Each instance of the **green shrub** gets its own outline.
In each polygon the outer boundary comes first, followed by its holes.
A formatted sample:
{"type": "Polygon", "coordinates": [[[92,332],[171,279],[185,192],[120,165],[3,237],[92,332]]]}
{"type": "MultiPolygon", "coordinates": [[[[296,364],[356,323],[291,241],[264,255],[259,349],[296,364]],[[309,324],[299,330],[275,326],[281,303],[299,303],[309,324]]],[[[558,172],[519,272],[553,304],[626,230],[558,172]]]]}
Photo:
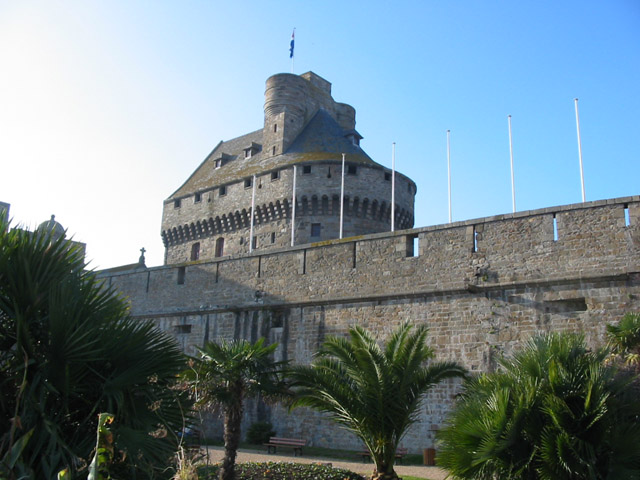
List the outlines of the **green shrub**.
{"type": "Polygon", "coordinates": [[[449,470],[451,475],[462,479],[526,479],[530,480],[625,479],[640,479],[640,404],[628,376],[618,374],[616,369],[605,364],[606,350],[590,351],[581,335],[550,334],[531,339],[511,358],[501,359],[501,372],[482,375],[467,382],[463,392],[449,418],[448,426],[439,432],[440,448],[438,456],[439,465],[449,470]]]}
{"type": "Polygon", "coordinates": [[[276,433],[273,429],[273,425],[269,422],[260,421],[262,422],[255,422],[248,428],[247,432],[246,441],[251,444],[258,445],[268,442],[270,437],[275,436],[276,433]]]}
{"type": "MultiPolygon", "coordinates": [[[[315,464],[302,464],[287,462],[270,462],[260,463],[249,462],[237,464],[235,470],[236,480],[309,480],[313,479],[332,480],[364,480],[364,477],[348,470],[344,469],[315,464]]],[[[214,465],[199,468],[199,478],[203,480],[216,479],[218,478],[219,465],[214,465]]]]}

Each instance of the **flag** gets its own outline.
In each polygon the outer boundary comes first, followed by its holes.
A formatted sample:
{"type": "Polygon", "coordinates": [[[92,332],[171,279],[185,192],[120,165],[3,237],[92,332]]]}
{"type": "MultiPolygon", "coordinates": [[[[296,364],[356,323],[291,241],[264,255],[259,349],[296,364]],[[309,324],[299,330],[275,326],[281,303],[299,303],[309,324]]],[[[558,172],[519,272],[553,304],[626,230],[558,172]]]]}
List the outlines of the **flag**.
{"type": "Polygon", "coordinates": [[[292,33],[290,45],[290,58],[293,58],[294,54],[295,33],[295,28],[292,33]]]}

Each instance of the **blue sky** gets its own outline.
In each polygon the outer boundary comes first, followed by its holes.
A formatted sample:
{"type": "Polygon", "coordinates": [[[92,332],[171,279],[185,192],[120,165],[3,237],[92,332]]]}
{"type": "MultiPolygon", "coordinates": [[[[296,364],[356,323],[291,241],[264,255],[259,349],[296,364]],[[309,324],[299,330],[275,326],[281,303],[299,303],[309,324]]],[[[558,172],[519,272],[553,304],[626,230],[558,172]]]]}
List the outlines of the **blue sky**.
{"type": "Polygon", "coordinates": [[[87,255],[95,269],[136,262],[142,245],[147,249],[147,265],[162,265],[163,248],[159,233],[163,200],[176,190],[216,144],[262,127],[264,82],[272,74],[292,71],[288,51],[292,28],[296,28],[295,74],[311,70],[333,83],[333,98],[356,107],[357,130],[364,136],[361,146],[376,161],[390,167],[392,142],[396,142],[396,168],[417,182],[416,227],[448,223],[446,131],[451,129],[452,207],[454,221],[512,212],[507,114],[512,116],[517,211],[581,202],[574,98],[578,97],[587,201],[639,194],[640,162],[637,149],[640,136],[640,1],[370,1],[237,1],[0,1],[0,201],[9,202],[14,220],[31,228],[53,215],[79,240],[87,243],[87,255]]]}

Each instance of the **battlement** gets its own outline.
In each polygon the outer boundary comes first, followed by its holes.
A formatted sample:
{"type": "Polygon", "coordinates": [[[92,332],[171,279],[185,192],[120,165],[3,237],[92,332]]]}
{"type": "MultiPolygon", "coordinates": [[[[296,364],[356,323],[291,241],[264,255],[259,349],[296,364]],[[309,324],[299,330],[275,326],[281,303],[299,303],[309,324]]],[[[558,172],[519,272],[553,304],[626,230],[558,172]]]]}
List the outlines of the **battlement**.
{"type": "Polygon", "coordinates": [[[133,315],[155,315],[181,312],[209,311],[288,305],[300,305],[365,300],[489,288],[502,285],[623,275],[640,272],[640,196],[554,207],[401,231],[360,236],[256,253],[150,269],[144,272],[109,275],[109,281],[131,299],[133,315]]]}
{"type": "MultiPolygon", "coordinates": [[[[196,354],[194,347],[210,340],[243,338],[254,342],[260,336],[279,344],[274,358],[307,364],[328,335],[345,335],[350,325],[361,325],[383,338],[406,319],[429,327],[428,342],[438,359],[458,361],[471,371],[494,371],[501,354],[509,354],[531,335],[552,331],[581,332],[591,346],[603,344],[606,323],[615,323],[626,312],[640,311],[640,196],[554,207],[395,232],[379,233],[187,263],[146,269],[98,273],[102,278],[128,298],[134,318],[151,320],[161,329],[172,334],[186,353],[196,354]]],[[[258,410],[247,412],[246,422],[269,419],[284,436],[307,436],[313,445],[347,448],[355,442],[318,413],[291,414],[276,408],[265,417],[258,410]]],[[[431,391],[418,421],[404,439],[415,448],[431,444],[457,393],[456,382],[440,384],[431,391]]]]}

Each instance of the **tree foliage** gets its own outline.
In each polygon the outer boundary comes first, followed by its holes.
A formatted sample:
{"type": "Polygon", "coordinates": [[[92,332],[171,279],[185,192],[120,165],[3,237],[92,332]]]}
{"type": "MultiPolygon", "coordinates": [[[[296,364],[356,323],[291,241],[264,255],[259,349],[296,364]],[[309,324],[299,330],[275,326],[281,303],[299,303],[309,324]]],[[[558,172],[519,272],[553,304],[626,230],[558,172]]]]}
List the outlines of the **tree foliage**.
{"type": "Polygon", "coordinates": [[[395,453],[401,439],[411,424],[416,421],[424,394],[433,386],[445,379],[464,376],[465,370],[453,362],[425,363],[433,357],[433,351],[426,345],[427,329],[424,325],[414,328],[407,322],[393,332],[383,349],[378,343],[377,339],[366,330],[358,326],[349,330],[349,338],[329,337],[310,366],[297,366],[291,374],[296,395],[292,406],[306,406],[327,413],[338,423],[358,436],[370,451],[376,467],[374,478],[397,478],[394,469],[395,453]]]}
{"type": "Polygon", "coordinates": [[[235,461],[241,436],[241,425],[245,399],[258,396],[265,400],[282,398],[288,395],[289,391],[283,375],[286,362],[274,361],[272,357],[278,344],[265,345],[265,339],[261,338],[254,343],[243,340],[215,342],[207,342],[200,351],[200,356],[194,359],[193,369],[186,371],[186,378],[190,380],[199,405],[213,405],[222,407],[224,415],[224,432],[225,454],[220,471],[220,478],[224,480],[234,479],[235,461]]]}
{"type": "Polygon", "coordinates": [[[629,389],[630,376],[620,375],[614,367],[605,364],[607,350],[589,351],[580,335],[551,334],[532,338],[514,357],[501,360],[502,372],[478,376],[467,381],[463,393],[451,414],[448,426],[440,432],[439,464],[449,470],[455,478],[474,479],[631,479],[640,476],[640,404],[629,389]]]}
{"type": "Polygon", "coordinates": [[[640,314],[634,313],[626,313],[617,325],[607,325],[608,344],[613,354],[623,359],[625,364],[635,369],[636,373],[640,373],[640,314]]]}
{"type": "Polygon", "coordinates": [[[183,410],[188,404],[171,388],[177,375],[184,367],[183,356],[173,340],[146,322],[135,321],[129,317],[126,304],[100,282],[92,272],[86,270],[82,253],[63,237],[55,239],[48,233],[10,229],[6,219],[0,218],[0,459],[20,445],[20,455],[11,465],[3,463],[4,475],[10,478],[54,478],[57,472],[68,466],[71,475],[86,466],[95,438],[95,420],[99,412],[113,412],[116,419],[114,430],[118,451],[116,455],[117,467],[126,478],[156,478],[165,469],[177,442],[174,432],[179,431],[183,422],[183,410]]]}

